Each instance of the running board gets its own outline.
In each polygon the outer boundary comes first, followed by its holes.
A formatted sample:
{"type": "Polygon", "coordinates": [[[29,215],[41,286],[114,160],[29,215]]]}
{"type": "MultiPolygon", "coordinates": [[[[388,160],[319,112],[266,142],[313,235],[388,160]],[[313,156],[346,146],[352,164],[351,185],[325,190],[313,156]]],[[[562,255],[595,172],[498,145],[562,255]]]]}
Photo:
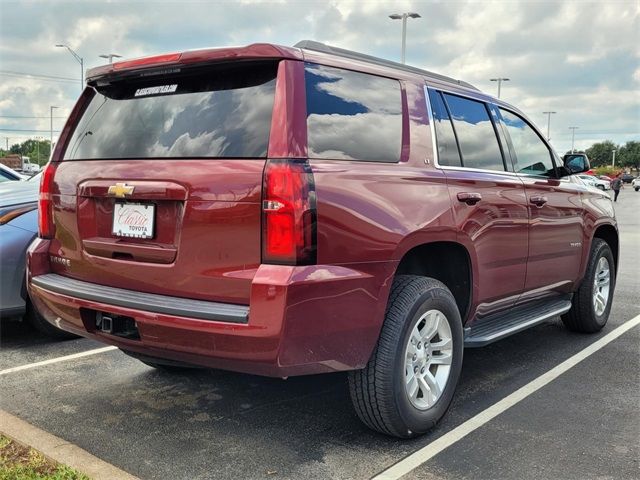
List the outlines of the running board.
{"type": "Polygon", "coordinates": [[[465,329],[465,347],[481,347],[509,336],[541,323],[566,312],[571,308],[571,300],[564,297],[560,299],[549,300],[517,309],[513,309],[475,322],[470,328],[465,329]]]}

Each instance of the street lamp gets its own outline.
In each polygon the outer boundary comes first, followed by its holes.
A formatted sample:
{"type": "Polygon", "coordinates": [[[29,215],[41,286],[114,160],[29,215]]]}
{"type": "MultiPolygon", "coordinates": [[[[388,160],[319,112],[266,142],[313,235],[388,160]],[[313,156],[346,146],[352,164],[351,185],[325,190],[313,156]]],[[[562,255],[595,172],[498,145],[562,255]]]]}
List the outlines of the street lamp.
{"type": "Polygon", "coordinates": [[[54,109],[58,109],[60,107],[54,106],[50,106],[50,150],[54,149],[53,148],[53,111],[54,109]]]}
{"type": "Polygon", "coordinates": [[[572,130],[572,144],[571,153],[574,153],[575,135],[575,130],[580,128],[576,126],[574,126],[567,127],[572,130]]]}
{"type": "Polygon", "coordinates": [[[111,54],[103,54],[99,55],[100,58],[104,58],[109,60],[109,63],[113,63],[113,58],[122,58],[122,56],[117,54],[109,53],[111,54]]]}
{"type": "Polygon", "coordinates": [[[396,20],[402,20],[402,40],[401,63],[403,64],[405,63],[406,49],[406,28],[407,18],[421,18],[420,14],[413,12],[408,12],[406,13],[389,15],[389,18],[396,20]]]}
{"type": "Polygon", "coordinates": [[[500,98],[501,88],[501,83],[504,81],[510,81],[510,79],[508,78],[491,78],[490,81],[495,82],[493,81],[498,82],[498,90],[497,97],[500,98]]]}
{"type": "Polygon", "coordinates": [[[542,113],[545,114],[548,116],[547,129],[547,141],[550,141],[550,119],[552,114],[556,114],[558,112],[552,111],[546,111],[542,113]]]}
{"type": "Polygon", "coordinates": [[[68,46],[64,44],[57,44],[56,47],[62,48],[66,48],[80,64],[81,70],[81,82],[80,87],[82,92],[84,88],[84,77],[83,58],[81,57],[74,51],[68,46]]]}

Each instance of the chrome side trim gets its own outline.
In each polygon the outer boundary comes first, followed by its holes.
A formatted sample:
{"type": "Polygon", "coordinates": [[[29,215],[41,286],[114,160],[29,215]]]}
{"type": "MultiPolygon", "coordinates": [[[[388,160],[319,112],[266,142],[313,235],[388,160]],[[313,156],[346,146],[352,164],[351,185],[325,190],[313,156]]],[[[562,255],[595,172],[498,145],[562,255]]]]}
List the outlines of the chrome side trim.
{"type": "Polygon", "coordinates": [[[56,274],[51,273],[43,275],[36,276],[31,279],[32,285],[48,291],[86,300],[117,306],[150,312],[172,315],[196,319],[244,324],[248,323],[249,307],[238,305],[206,301],[139,292],[125,289],[95,284],[66,277],[56,274]]]}

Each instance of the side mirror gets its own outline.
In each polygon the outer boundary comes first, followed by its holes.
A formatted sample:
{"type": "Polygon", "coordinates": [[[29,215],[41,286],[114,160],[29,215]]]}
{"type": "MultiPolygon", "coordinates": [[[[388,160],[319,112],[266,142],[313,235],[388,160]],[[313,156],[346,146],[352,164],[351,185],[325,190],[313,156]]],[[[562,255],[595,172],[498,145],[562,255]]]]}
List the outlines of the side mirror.
{"type": "Polygon", "coordinates": [[[571,174],[583,173],[591,169],[590,164],[588,157],[584,154],[568,154],[563,157],[563,163],[566,170],[571,174]]]}

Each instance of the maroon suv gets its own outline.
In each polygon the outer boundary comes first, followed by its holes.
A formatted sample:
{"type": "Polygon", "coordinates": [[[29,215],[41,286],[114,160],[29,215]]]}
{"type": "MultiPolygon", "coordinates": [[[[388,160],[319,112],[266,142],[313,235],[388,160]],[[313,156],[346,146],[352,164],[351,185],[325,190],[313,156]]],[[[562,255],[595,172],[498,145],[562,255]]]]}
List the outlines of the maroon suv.
{"type": "Polygon", "coordinates": [[[519,110],[461,81],[361,54],[306,41],[293,48],[265,44],[184,52],[115,63],[88,71],[87,86],[71,114],[43,176],[40,197],[39,238],[30,246],[28,285],[31,296],[48,321],[68,331],[110,344],[150,365],[161,368],[194,365],[281,377],[350,370],[350,392],[359,417],[372,429],[406,438],[425,432],[443,416],[452,399],[461,370],[464,346],[481,346],[557,316],[572,330],[595,333],[605,325],[611,307],[618,256],[618,234],[610,198],[571,180],[571,175],[589,168],[581,158],[563,165],[540,133],[519,110]]]}

